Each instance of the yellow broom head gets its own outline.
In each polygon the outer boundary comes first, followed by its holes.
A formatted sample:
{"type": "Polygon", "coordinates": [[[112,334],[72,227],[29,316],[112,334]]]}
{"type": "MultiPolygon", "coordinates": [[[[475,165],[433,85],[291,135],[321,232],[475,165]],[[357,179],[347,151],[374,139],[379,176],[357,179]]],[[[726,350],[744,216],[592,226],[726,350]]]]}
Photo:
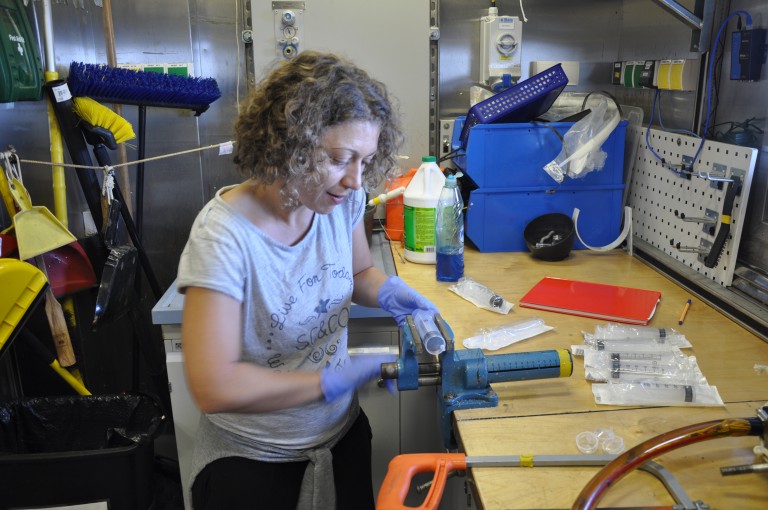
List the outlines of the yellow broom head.
{"type": "Polygon", "coordinates": [[[94,126],[104,128],[111,131],[117,143],[121,143],[135,138],[135,134],[130,123],[109,108],[90,98],[86,97],[75,97],[73,100],[75,113],[82,119],[94,126]]]}

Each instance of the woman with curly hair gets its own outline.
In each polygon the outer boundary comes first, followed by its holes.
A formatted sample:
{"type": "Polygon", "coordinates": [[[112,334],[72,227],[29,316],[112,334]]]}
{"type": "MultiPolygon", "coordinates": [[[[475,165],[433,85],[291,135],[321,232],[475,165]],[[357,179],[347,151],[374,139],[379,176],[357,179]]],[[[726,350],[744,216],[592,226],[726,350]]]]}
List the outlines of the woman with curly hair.
{"type": "Polygon", "coordinates": [[[235,124],[235,163],[245,182],[221,189],[196,218],[179,264],[178,288],[185,296],[182,330],[186,373],[191,393],[202,413],[192,465],[192,501],[194,509],[374,509],[371,475],[371,428],[357,400],[356,388],[380,375],[381,364],[393,359],[375,355],[350,357],[346,346],[351,303],[380,307],[392,314],[400,325],[417,308],[437,313],[436,307],[396,277],[389,277],[373,266],[362,219],[366,200],[364,186],[379,182],[393,167],[402,136],[396,113],[385,86],[354,65],[334,55],[307,51],[281,64],[257,86],[235,124]]]}

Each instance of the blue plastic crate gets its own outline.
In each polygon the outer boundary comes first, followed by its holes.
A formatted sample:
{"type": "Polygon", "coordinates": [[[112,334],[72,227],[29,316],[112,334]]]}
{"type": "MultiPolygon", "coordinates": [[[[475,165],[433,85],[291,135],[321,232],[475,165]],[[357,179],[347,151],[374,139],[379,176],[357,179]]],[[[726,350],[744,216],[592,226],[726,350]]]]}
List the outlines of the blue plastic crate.
{"type": "MultiPolygon", "coordinates": [[[[523,234],[526,224],[540,215],[556,212],[571,216],[575,207],[580,209],[578,231],[584,242],[592,246],[604,246],[615,240],[621,232],[623,184],[586,187],[561,185],[553,194],[551,188],[529,187],[486,189],[478,189],[471,192],[466,218],[466,235],[481,252],[515,252],[528,250],[523,234]]],[[[575,238],[574,249],[585,249],[584,245],[575,238]]]]}
{"type": "MultiPolygon", "coordinates": [[[[465,152],[456,161],[480,188],[509,188],[523,186],[554,186],[558,183],[542,169],[545,165],[555,159],[562,148],[562,142],[552,130],[540,123],[507,123],[479,125],[472,127],[465,152]]],[[[564,185],[587,186],[623,183],[624,150],[627,122],[621,121],[601,147],[608,155],[602,170],[593,171],[578,179],[565,178],[564,185]]],[[[461,116],[455,120],[452,144],[454,148],[460,147],[458,138],[465,119],[461,116]]],[[[574,125],[571,121],[548,124],[563,135],[574,125]]]]}

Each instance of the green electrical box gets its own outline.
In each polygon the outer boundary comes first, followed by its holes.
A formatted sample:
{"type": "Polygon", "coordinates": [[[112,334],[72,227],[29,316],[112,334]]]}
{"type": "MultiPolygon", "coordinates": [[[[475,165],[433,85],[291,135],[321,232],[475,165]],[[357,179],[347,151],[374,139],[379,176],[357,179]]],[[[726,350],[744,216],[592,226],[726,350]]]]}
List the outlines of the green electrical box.
{"type": "Polygon", "coordinates": [[[43,73],[40,55],[23,5],[22,0],[0,0],[0,102],[9,102],[29,100],[40,100],[42,96],[43,73]]]}

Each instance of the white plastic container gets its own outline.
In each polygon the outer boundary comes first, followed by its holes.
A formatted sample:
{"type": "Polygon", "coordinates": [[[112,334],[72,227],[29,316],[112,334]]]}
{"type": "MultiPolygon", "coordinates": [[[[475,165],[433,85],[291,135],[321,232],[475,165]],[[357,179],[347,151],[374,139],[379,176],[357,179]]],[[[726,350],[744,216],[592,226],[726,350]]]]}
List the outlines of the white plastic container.
{"type": "Polygon", "coordinates": [[[421,165],[407,187],[403,196],[404,216],[404,246],[405,258],[409,261],[417,263],[430,264],[436,264],[435,233],[435,212],[440,194],[445,182],[445,177],[437,164],[435,156],[424,156],[421,165]]]}

